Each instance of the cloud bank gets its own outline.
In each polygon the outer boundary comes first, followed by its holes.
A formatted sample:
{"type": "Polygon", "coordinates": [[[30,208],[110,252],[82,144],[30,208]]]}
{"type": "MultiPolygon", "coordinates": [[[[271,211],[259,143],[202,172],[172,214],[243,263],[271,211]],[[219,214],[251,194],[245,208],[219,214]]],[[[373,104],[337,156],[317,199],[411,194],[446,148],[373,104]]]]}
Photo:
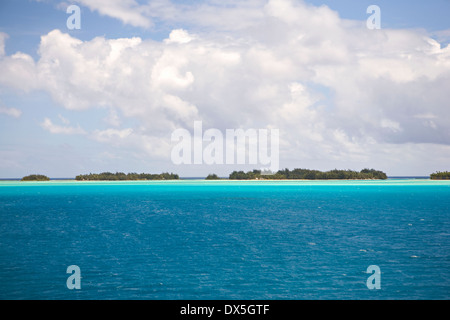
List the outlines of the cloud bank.
{"type": "Polygon", "coordinates": [[[7,56],[4,51],[5,34],[0,35],[0,84],[27,92],[38,90],[46,91],[62,108],[88,113],[98,109],[108,109],[110,116],[104,121],[112,127],[88,132],[81,127],[57,127],[46,117],[41,126],[55,134],[85,134],[86,138],[119,147],[126,145],[150,158],[170,160],[170,133],[177,128],[191,129],[195,120],[202,120],[205,128],[276,128],[280,130],[281,165],[292,167],[321,166],[325,169],[331,163],[352,167],[356,164],[378,165],[387,168],[400,168],[407,158],[417,167],[435,154],[434,162],[450,157],[450,118],[448,92],[450,85],[450,46],[443,47],[423,30],[367,29],[364,21],[346,21],[326,6],[316,7],[299,1],[283,0],[232,2],[225,6],[213,1],[194,5],[177,5],[164,0],[141,4],[134,1],[90,1],[78,0],[80,4],[130,25],[149,28],[157,21],[180,21],[192,27],[174,29],[164,41],[156,41],[137,37],[114,39],[98,37],[88,41],[82,41],[60,30],[54,30],[41,37],[38,60],[20,52],[7,56]],[[122,127],[124,119],[134,119],[136,126],[122,127]]]}

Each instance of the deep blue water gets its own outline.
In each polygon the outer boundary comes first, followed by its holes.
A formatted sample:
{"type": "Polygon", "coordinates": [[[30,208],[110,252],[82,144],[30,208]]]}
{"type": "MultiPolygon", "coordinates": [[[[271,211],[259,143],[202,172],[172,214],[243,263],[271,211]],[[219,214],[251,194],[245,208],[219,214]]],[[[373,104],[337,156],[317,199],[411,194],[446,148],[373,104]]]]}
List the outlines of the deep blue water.
{"type": "Polygon", "coordinates": [[[450,183],[397,181],[345,183],[267,182],[193,182],[139,183],[78,183],[58,182],[36,183],[4,182],[0,184],[0,299],[363,299],[450,299],[450,183]],[[68,290],[66,268],[76,264],[81,270],[81,290],[68,290]],[[369,290],[366,285],[367,277],[366,268],[376,264],[381,270],[381,289],[369,290]]]}

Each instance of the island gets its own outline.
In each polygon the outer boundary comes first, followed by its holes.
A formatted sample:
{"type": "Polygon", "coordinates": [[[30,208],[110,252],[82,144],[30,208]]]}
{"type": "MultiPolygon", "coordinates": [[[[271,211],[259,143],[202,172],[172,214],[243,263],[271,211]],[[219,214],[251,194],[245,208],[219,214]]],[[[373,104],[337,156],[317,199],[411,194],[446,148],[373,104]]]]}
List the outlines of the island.
{"type": "Polygon", "coordinates": [[[220,180],[222,179],[215,174],[210,174],[204,179],[207,180],[220,180]]]}
{"type": "Polygon", "coordinates": [[[430,177],[431,180],[450,180],[450,172],[447,171],[443,172],[439,172],[438,170],[438,172],[431,174],[430,177]]]}
{"type": "Polygon", "coordinates": [[[235,171],[230,174],[229,179],[232,180],[302,180],[386,180],[388,176],[384,172],[373,169],[364,169],[359,172],[350,170],[338,170],[336,169],[324,172],[318,170],[302,169],[293,169],[292,171],[288,169],[280,170],[274,174],[264,174],[259,170],[250,171],[246,173],[243,171],[235,171]]]}
{"type": "Polygon", "coordinates": [[[44,175],[36,174],[31,174],[33,175],[29,175],[22,178],[21,181],[50,181],[50,178],[44,175]]]}
{"type": "Polygon", "coordinates": [[[93,173],[81,175],[76,176],[75,180],[80,181],[115,181],[138,180],[179,180],[178,174],[168,173],[155,174],[141,173],[140,174],[136,173],[130,173],[126,174],[122,172],[110,173],[112,172],[102,172],[104,173],[97,174],[93,173]]]}

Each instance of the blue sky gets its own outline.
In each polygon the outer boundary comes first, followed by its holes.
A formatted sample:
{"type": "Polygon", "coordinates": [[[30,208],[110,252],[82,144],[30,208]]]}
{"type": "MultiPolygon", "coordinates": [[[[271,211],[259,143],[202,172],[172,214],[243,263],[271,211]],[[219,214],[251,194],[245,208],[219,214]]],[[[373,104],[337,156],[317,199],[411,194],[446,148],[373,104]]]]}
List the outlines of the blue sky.
{"type": "Polygon", "coordinates": [[[171,144],[170,135],[177,127],[192,130],[193,121],[204,121],[204,128],[276,128],[280,130],[280,165],[289,168],[304,167],[325,170],[336,168],[358,170],[371,166],[393,175],[427,175],[438,170],[450,170],[447,165],[450,154],[449,107],[447,89],[450,82],[450,23],[448,19],[450,1],[314,1],[279,0],[225,1],[111,1],[105,6],[101,1],[2,0],[0,8],[0,178],[14,178],[37,172],[53,177],[72,177],[81,173],[106,171],[143,172],[174,171],[183,176],[205,176],[213,171],[225,177],[233,170],[251,170],[251,165],[240,166],[174,165],[170,157],[171,144]],[[66,8],[71,2],[81,7],[81,30],[68,30],[66,8]],[[373,3],[381,8],[381,30],[366,30],[367,7],[373,3]]]}
{"type": "MultiPolygon", "coordinates": [[[[382,9],[382,23],[384,28],[419,28],[432,32],[449,29],[448,14],[450,10],[450,0],[434,0],[425,4],[420,0],[397,0],[393,1],[385,0],[374,1],[370,0],[339,0],[329,1],[311,0],[306,2],[318,6],[325,5],[338,12],[341,18],[356,20],[365,20],[369,15],[365,12],[369,5],[376,4],[382,9]]],[[[66,20],[69,15],[65,13],[64,6],[58,7],[60,1],[50,0],[45,1],[19,0],[3,0],[0,4],[0,31],[8,33],[11,37],[6,48],[7,53],[13,53],[20,50],[35,56],[39,44],[40,36],[49,32],[54,29],[66,30],[66,20]]],[[[186,27],[184,24],[171,23],[167,24],[162,23],[151,29],[136,27],[119,22],[113,18],[93,12],[87,8],[80,5],[82,12],[82,20],[83,26],[81,30],[73,30],[69,32],[84,40],[88,40],[97,36],[104,36],[108,38],[112,38],[136,36],[160,40],[166,38],[172,28],[186,27]]],[[[171,1],[175,3],[197,3],[201,1],[171,1]]],[[[145,4],[147,1],[138,1],[145,4]]]]}

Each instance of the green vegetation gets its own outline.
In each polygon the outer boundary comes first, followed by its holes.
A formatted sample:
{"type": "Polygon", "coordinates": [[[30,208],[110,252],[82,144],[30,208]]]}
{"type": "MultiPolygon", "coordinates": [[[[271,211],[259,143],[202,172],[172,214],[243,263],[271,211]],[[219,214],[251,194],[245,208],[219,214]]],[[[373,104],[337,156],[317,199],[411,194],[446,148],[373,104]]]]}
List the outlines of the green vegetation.
{"type": "Polygon", "coordinates": [[[430,175],[430,179],[433,180],[450,180],[450,172],[446,171],[444,172],[437,172],[430,175]]]}
{"type": "Polygon", "coordinates": [[[246,173],[243,171],[234,171],[229,175],[229,179],[232,180],[247,180],[264,179],[268,178],[269,179],[284,179],[280,176],[279,178],[275,178],[275,175],[268,176],[262,176],[261,174],[261,170],[254,170],[246,173]]]}
{"type": "MultiPolygon", "coordinates": [[[[373,169],[364,169],[359,172],[350,170],[333,170],[324,172],[316,170],[302,169],[286,169],[277,171],[275,174],[263,174],[260,169],[246,172],[242,171],[233,171],[229,176],[229,180],[319,180],[356,180],[379,179],[386,180],[387,176],[384,172],[373,169]]],[[[99,174],[92,173],[76,176],[75,180],[80,181],[115,181],[138,180],[180,180],[178,174],[170,173],[153,174],[143,173],[130,173],[126,174],[122,172],[110,173],[112,172],[104,172],[99,174]]],[[[33,174],[22,178],[22,181],[48,181],[51,179],[46,176],[33,174]]],[[[450,179],[450,172],[438,172],[430,175],[430,179],[450,179]]],[[[215,174],[209,174],[204,180],[222,180],[215,174]]]]}
{"type": "Polygon", "coordinates": [[[78,181],[114,181],[137,180],[179,180],[179,175],[171,173],[151,174],[142,173],[140,174],[134,173],[130,173],[126,174],[122,172],[110,173],[112,172],[103,172],[105,173],[95,174],[79,175],[74,178],[78,181]]]}
{"type": "Polygon", "coordinates": [[[283,170],[279,170],[277,173],[270,175],[263,175],[260,170],[254,170],[246,173],[242,171],[235,171],[230,174],[229,179],[232,180],[253,180],[257,179],[268,180],[282,180],[286,179],[311,180],[353,180],[378,179],[386,180],[387,176],[384,172],[373,169],[364,169],[359,172],[350,170],[339,170],[335,169],[330,171],[324,172],[316,170],[302,169],[295,169],[291,171],[288,168],[283,170]]]}
{"type": "Polygon", "coordinates": [[[207,180],[221,180],[221,178],[220,178],[215,174],[210,174],[204,179],[207,180]]]}
{"type": "Polygon", "coordinates": [[[50,178],[44,175],[43,175],[31,174],[33,175],[29,175],[22,178],[21,181],[50,181],[50,178]]]}

